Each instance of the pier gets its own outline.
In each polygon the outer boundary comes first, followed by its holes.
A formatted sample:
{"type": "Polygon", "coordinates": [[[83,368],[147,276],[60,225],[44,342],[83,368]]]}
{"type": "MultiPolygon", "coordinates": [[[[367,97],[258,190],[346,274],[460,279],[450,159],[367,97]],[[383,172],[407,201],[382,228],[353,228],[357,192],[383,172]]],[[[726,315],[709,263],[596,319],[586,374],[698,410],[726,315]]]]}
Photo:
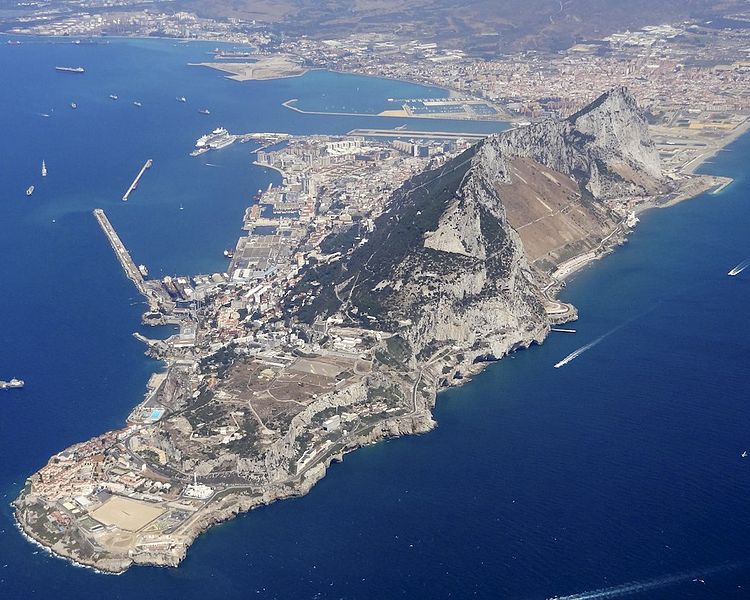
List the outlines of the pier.
{"type": "Polygon", "coordinates": [[[98,222],[108,239],[127,277],[133,282],[140,293],[149,299],[150,305],[155,298],[149,292],[142,274],[133,261],[129,253],[114,229],[111,223],[102,209],[97,208],[92,211],[98,222]]]}
{"type": "Polygon", "coordinates": [[[137,187],[140,180],[147,169],[151,168],[153,163],[152,159],[148,159],[143,166],[139,172],[122,198],[123,201],[128,201],[130,195],[137,187]]]}

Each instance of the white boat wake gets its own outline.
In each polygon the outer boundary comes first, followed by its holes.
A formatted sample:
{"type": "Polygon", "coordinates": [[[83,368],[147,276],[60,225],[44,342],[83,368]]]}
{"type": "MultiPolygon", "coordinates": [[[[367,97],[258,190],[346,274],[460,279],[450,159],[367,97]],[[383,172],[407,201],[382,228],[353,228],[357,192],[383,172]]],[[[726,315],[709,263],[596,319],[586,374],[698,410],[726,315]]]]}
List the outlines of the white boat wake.
{"type": "MultiPolygon", "coordinates": [[[[567,364],[585,352],[597,345],[606,338],[636,320],[653,311],[661,302],[661,300],[643,312],[629,319],[598,337],[598,338],[575,350],[554,365],[554,368],[559,368],[567,364]]],[[[750,264],[750,259],[747,260],[750,264]]]]}
{"type": "Polygon", "coordinates": [[[559,368],[567,364],[588,350],[599,344],[603,340],[635,319],[631,319],[605,333],[594,340],[572,352],[554,365],[554,368],[559,368]]]}
{"type": "Polygon", "coordinates": [[[744,260],[740,263],[731,269],[728,273],[729,276],[735,276],[739,274],[747,268],[750,264],[750,258],[744,260]]]}
{"type": "Polygon", "coordinates": [[[560,361],[554,365],[554,368],[559,368],[567,364],[582,354],[602,341],[606,337],[611,334],[615,330],[611,330],[613,331],[608,332],[591,342],[583,346],[572,352],[560,361]]]}
{"type": "Polygon", "coordinates": [[[731,571],[740,567],[745,563],[734,563],[728,565],[681,573],[643,581],[638,581],[610,587],[563,596],[555,596],[547,600],[592,600],[606,598],[616,598],[652,590],[680,583],[691,581],[699,585],[706,585],[704,577],[714,574],[731,571]]]}

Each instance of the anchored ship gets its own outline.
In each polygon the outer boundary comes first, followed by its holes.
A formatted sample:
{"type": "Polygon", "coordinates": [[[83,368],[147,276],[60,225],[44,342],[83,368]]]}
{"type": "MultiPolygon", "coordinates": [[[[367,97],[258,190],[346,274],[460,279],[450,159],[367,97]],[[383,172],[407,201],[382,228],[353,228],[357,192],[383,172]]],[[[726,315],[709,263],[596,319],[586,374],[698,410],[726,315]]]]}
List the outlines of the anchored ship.
{"type": "Polygon", "coordinates": [[[186,98],[183,96],[181,96],[176,98],[176,100],[179,102],[184,103],[186,102],[186,98]]]}
{"type": "Polygon", "coordinates": [[[237,136],[230,134],[224,127],[218,127],[209,134],[203,135],[196,141],[195,148],[191,153],[191,156],[196,156],[208,151],[221,149],[233,143],[237,138],[237,136]]]}
{"type": "Polygon", "coordinates": [[[143,104],[139,101],[134,101],[133,104],[137,107],[141,107],[142,105],[143,104]]]}
{"type": "Polygon", "coordinates": [[[204,108],[205,109],[200,109],[198,112],[201,114],[206,115],[210,115],[210,111],[208,109],[204,108]]]}
{"type": "Polygon", "coordinates": [[[26,193],[27,196],[31,196],[33,194],[35,187],[36,186],[32,185],[27,188],[26,193]]]}
{"type": "Polygon", "coordinates": [[[84,73],[85,69],[83,67],[77,66],[79,67],[74,67],[56,66],[55,68],[56,70],[61,72],[76,73],[84,73]]]}
{"type": "Polygon", "coordinates": [[[77,104],[75,102],[71,102],[70,107],[75,110],[76,108],[77,110],[77,104]]]}
{"type": "Polygon", "coordinates": [[[19,379],[14,378],[9,381],[0,380],[0,389],[16,389],[24,387],[25,383],[24,381],[19,379]]]}
{"type": "Polygon", "coordinates": [[[118,100],[118,96],[115,94],[111,94],[110,93],[109,98],[113,100],[118,100]]]}
{"type": "Polygon", "coordinates": [[[46,177],[47,175],[47,170],[46,165],[44,160],[42,161],[41,170],[41,175],[42,177],[46,177]]]}

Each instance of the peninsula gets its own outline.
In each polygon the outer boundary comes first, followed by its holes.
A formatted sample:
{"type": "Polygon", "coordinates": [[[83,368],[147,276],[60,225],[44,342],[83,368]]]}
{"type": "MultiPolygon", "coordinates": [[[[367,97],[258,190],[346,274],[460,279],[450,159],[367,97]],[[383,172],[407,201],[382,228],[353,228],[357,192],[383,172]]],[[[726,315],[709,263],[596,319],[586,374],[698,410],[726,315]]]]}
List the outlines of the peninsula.
{"type": "Polygon", "coordinates": [[[282,171],[284,185],[261,192],[244,217],[246,234],[238,240],[227,273],[144,281],[103,212],[96,215],[125,269],[149,302],[144,323],[177,325],[180,332],[166,340],[143,340],[167,368],[152,377],[146,397],[132,412],[125,427],[64,449],[29,479],[15,503],[15,516],[23,532],[59,556],[108,572],[120,572],[135,564],[178,565],[194,539],[211,525],[276,500],[305,494],[344,453],[387,437],[429,432],[435,425],[432,415],[438,389],[461,382],[512,351],[543,341],[553,325],[576,319],[576,308],[555,298],[565,276],[621,244],[643,206],[662,205],[726,184],[726,180],[664,166],[644,115],[627,89],[617,87],[568,117],[548,119],[491,136],[472,145],[459,141],[428,144],[372,141],[361,137],[288,139],[283,149],[256,150],[256,163],[282,171]]]}

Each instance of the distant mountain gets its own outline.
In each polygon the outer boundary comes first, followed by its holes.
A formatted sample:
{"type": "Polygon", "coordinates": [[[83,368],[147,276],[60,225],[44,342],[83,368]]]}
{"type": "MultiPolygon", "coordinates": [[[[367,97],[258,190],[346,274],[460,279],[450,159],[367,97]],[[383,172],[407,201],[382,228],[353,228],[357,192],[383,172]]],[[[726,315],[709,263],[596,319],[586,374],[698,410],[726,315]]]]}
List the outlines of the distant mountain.
{"type": "Polygon", "coordinates": [[[568,47],[579,40],[603,36],[616,31],[694,17],[710,17],[730,12],[747,4],[740,0],[662,0],[658,2],[635,0],[628,2],[604,0],[416,0],[406,3],[396,0],[179,0],[179,6],[206,16],[238,17],[276,23],[286,32],[322,38],[344,37],[354,33],[399,33],[407,39],[417,38],[463,48],[473,53],[488,56],[497,52],[532,49],[556,50],[568,47]]]}
{"type": "Polygon", "coordinates": [[[512,348],[538,338],[554,318],[547,309],[551,302],[540,289],[548,274],[561,263],[583,253],[602,250],[603,240],[618,230],[625,215],[622,200],[667,192],[657,153],[640,110],[629,91],[621,88],[610,91],[567,120],[549,120],[493,135],[440,168],[414,177],[395,193],[384,213],[375,221],[375,229],[363,243],[348,231],[326,242],[323,253],[342,253],[341,260],[313,265],[288,300],[289,310],[310,323],[334,315],[368,326],[399,333],[411,346],[415,357],[426,356],[443,344],[454,344],[470,350],[474,357],[500,357],[512,348]]]}

